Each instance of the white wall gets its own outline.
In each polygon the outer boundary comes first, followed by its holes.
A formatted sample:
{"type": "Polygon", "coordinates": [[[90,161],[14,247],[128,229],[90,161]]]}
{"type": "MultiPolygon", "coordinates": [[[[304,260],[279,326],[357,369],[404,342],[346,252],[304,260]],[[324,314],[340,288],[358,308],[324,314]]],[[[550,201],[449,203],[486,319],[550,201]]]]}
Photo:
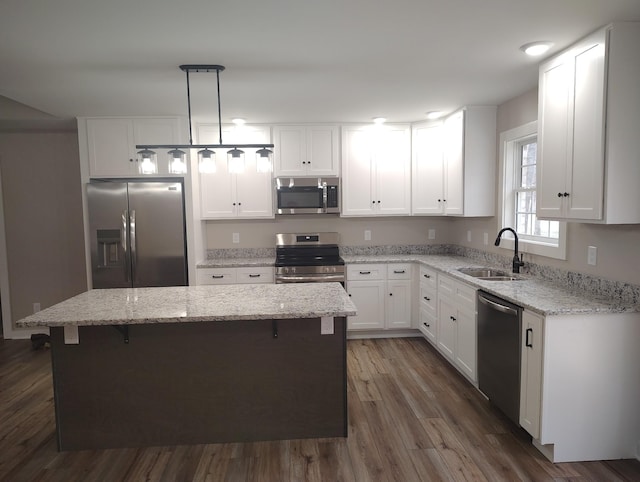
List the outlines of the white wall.
{"type": "MultiPolygon", "coordinates": [[[[562,269],[640,285],[640,225],[607,226],[578,223],[569,223],[567,230],[567,261],[526,254],[525,260],[562,269]],[[598,248],[597,266],[588,266],[587,261],[587,246],[594,246],[598,248]]],[[[494,246],[492,241],[499,230],[499,219],[496,217],[484,219],[458,219],[451,226],[450,238],[453,243],[478,249],[509,255],[510,251],[494,246]],[[483,244],[483,232],[489,232],[489,246],[483,244]],[[472,243],[467,242],[467,230],[472,230],[472,243]]],[[[498,111],[498,133],[514,128],[537,119],[537,89],[532,90],[499,106],[498,111]]],[[[498,174],[501,160],[496,158],[498,174]]]]}

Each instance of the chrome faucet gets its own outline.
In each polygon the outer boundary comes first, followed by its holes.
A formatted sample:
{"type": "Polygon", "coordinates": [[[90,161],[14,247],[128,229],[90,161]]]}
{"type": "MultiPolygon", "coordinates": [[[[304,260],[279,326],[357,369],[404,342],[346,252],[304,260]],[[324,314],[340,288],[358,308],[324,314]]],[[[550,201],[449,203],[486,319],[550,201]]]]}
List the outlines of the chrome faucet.
{"type": "Polygon", "coordinates": [[[520,273],[520,267],[524,266],[524,262],[522,262],[518,254],[518,236],[515,230],[509,227],[500,230],[495,241],[495,246],[499,246],[501,240],[502,234],[506,231],[510,231],[514,235],[515,241],[514,250],[514,254],[512,266],[513,273],[520,273]]]}

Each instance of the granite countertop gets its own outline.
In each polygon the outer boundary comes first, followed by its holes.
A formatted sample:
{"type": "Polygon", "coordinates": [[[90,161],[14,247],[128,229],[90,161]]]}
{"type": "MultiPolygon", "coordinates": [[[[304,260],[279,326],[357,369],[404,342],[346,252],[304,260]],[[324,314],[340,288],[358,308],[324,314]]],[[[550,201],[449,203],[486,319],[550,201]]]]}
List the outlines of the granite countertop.
{"type": "Polygon", "coordinates": [[[247,257],[248,258],[220,258],[203,260],[197,263],[197,269],[208,268],[217,268],[240,267],[273,267],[275,264],[275,257],[262,258],[264,257],[251,258],[247,257]]]}
{"type": "Polygon", "coordinates": [[[227,321],[253,319],[283,319],[351,316],[356,314],[356,308],[341,285],[337,283],[300,283],[296,284],[253,284],[142,288],[96,289],[78,295],[16,322],[17,327],[107,325],[188,322],[227,321]]]}
{"type": "Polygon", "coordinates": [[[494,294],[518,305],[546,316],[557,315],[634,312],[640,312],[640,306],[632,304],[626,304],[607,297],[598,297],[582,292],[576,292],[554,283],[530,277],[525,274],[517,275],[523,279],[516,281],[490,281],[480,280],[461,273],[457,269],[464,267],[477,267],[486,266],[468,258],[448,255],[349,255],[343,256],[347,264],[378,263],[390,263],[413,262],[430,267],[484,291],[494,294]]]}

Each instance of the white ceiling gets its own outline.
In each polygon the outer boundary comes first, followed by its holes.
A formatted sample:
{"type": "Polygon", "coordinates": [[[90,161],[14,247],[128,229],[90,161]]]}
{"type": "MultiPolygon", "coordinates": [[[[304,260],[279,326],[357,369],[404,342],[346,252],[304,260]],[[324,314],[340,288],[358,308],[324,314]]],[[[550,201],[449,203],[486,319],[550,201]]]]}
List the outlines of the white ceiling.
{"type": "MultiPolygon", "coordinates": [[[[553,40],[553,53],[601,26],[615,20],[640,20],[640,0],[172,0],[0,0],[0,95],[61,118],[90,115],[187,115],[185,75],[177,66],[186,63],[223,64],[227,69],[221,74],[222,122],[238,116],[257,123],[298,122],[368,122],[375,116],[385,116],[391,123],[422,120],[429,110],[451,110],[464,105],[499,104],[536,86],[538,59],[527,58],[518,47],[533,40],[553,40]]],[[[216,120],[215,74],[191,74],[191,94],[194,119],[216,120]]]]}

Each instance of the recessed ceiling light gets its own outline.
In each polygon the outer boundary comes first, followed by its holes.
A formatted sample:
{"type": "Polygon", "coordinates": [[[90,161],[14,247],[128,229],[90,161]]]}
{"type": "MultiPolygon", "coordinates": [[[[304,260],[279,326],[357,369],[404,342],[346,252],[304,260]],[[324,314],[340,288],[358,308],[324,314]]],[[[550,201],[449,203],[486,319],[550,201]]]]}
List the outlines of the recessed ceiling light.
{"type": "Polygon", "coordinates": [[[236,125],[240,126],[245,124],[246,123],[245,119],[239,118],[235,118],[231,121],[236,125]]]}
{"type": "Polygon", "coordinates": [[[547,52],[554,43],[547,41],[537,41],[521,45],[520,49],[528,55],[533,56],[538,56],[543,54],[547,52]]]}
{"type": "Polygon", "coordinates": [[[443,114],[443,112],[439,111],[430,111],[426,113],[427,120],[428,119],[432,120],[440,118],[443,114]]]}
{"type": "Polygon", "coordinates": [[[376,124],[383,124],[387,119],[383,117],[375,117],[374,119],[373,117],[373,122],[376,124]]]}

